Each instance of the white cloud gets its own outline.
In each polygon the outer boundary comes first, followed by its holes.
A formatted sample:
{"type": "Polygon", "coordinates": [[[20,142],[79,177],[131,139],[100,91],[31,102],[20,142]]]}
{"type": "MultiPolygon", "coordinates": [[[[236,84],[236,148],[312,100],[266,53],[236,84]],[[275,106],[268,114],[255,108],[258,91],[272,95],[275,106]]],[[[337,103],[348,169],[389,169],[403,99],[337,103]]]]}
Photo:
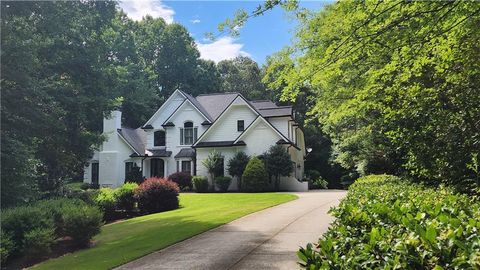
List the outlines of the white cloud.
{"type": "Polygon", "coordinates": [[[234,39],[230,37],[223,37],[213,42],[209,43],[201,43],[197,41],[197,45],[201,55],[201,58],[215,61],[217,63],[222,60],[234,58],[238,56],[250,56],[250,54],[242,50],[243,44],[235,43],[234,39]]]}
{"type": "Polygon", "coordinates": [[[194,19],[189,21],[193,24],[197,24],[201,22],[202,21],[198,19],[194,19]]]}
{"type": "Polygon", "coordinates": [[[175,11],[171,8],[163,4],[161,0],[126,0],[120,2],[120,6],[124,11],[127,15],[129,17],[134,20],[138,21],[148,14],[154,18],[161,17],[169,24],[173,22],[173,18],[175,11]]]}

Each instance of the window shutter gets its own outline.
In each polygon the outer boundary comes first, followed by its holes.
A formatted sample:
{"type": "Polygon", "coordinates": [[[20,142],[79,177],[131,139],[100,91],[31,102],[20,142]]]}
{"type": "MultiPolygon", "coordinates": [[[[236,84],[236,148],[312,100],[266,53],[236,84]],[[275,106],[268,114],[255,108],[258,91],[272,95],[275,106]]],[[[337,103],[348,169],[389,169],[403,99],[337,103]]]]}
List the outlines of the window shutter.
{"type": "Polygon", "coordinates": [[[180,145],[184,145],[184,129],[182,128],[180,128],[180,145]]]}
{"type": "Polygon", "coordinates": [[[197,139],[197,127],[195,127],[194,130],[194,136],[193,143],[195,143],[197,139]]]}

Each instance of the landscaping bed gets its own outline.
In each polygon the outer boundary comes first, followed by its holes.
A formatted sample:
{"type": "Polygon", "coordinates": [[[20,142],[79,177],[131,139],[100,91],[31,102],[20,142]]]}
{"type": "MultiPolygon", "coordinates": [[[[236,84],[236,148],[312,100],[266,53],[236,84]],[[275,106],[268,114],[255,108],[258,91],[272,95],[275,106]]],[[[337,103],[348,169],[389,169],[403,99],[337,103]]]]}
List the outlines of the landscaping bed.
{"type": "Polygon", "coordinates": [[[332,225],[315,246],[310,244],[298,251],[302,266],[309,269],[480,269],[480,203],[477,198],[457,193],[445,187],[433,188],[409,182],[398,177],[386,175],[373,175],[358,179],[350,188],[347,196],[338,207],[330,211],[337,218],[332,225]]]}

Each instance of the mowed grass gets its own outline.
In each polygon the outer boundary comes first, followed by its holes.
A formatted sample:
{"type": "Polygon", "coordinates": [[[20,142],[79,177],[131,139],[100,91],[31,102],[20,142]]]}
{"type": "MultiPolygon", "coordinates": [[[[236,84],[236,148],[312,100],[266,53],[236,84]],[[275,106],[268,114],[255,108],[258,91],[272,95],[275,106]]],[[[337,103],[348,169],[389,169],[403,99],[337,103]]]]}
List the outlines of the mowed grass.
{"type": "Polygon", "coordinates": [[[139,217],[116,223],[103,226],[101,233],[94,238],[95,246],[54,259],[49,260],[33,267],[35,269],[108,269],[118,266],[195,235],[231,221],[253,212],[296,199],[298,197],[290,194],[268,193],[249,194],[235,193],[229,194],[180,194],[180,201],[181,209],[139,217]]]}

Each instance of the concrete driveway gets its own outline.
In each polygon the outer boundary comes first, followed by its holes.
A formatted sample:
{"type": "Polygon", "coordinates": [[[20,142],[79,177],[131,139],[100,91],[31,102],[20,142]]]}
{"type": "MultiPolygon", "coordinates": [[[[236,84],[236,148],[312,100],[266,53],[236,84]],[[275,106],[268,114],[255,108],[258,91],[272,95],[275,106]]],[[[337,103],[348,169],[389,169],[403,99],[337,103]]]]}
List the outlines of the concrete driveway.
{"type": "Polygon", "coordinates": [[[296,252],[299,247],[311,242],[315,242],[327,229],[333,218],[327,214],[330,207],[337,205],[345,195],[345,191],[328,190],[297,193],[299,199],[251,214],[151,254],[121,266],[117,269],[298,269],[296,252]]]}

